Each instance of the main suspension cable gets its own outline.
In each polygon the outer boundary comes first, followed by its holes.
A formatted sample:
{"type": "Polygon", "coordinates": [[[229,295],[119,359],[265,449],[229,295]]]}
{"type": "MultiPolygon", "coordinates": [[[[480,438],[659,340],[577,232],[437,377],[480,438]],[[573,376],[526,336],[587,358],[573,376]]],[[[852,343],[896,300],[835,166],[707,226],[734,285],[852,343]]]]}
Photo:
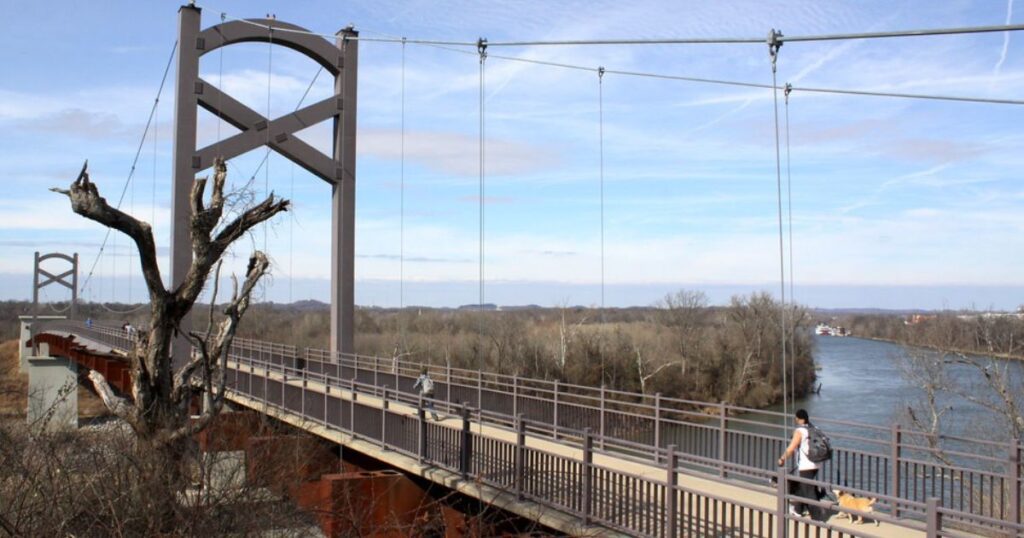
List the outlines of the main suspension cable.
{"type": "MultiPolygon", "coordinates": [[[[887,38],[955,35],[1006,32],[1024,30],[1024,24],[1006,24],[981,26],[899,30],[889,31],[824,34],[814,34],[799,36],[783,36],[780,32],[777,37],[777,43],[872,39],[887,38]]],[[[496,41],[488,44],[493,47],[571,46],[637,45],[725,44],[764,44],[764,37],[685,37],[681,38],[635,38],[580,40],[538,40],[496,41]]],[[[475,47],[479,43],[471,41],[410,38],[405,41],[411,44],[465,47],[475,47]]],[[[377,37],[359,36],[352,39],[370,42],[399,43],[402,39],[394,37],[377,37]]],[[[284,32],[330,38],[335,36],[306,30],[291,28],[279,28],[279,31],[284,32]]],[[[264,28],[270,26],[255,20],[232,18],[243,23],[264,28]]]]}
{"type": "MultiPolygon", "coordinates": [[[[134,175],[139,158],[150,128],[153,122],[162,92],[165,85],[172,62],[177,50],[177,40],[173,45],[152,106],[128,174],[115,208],[120,208],[125,196],[128,186],[134,175]]],[[[89,284],[99,261],[104,253],[107,243],[110,238],[112,229],[108,227],[98,252],[80,289],[79,295],[83,295],[89,284]]]]}
{"type": "MultiPolygon", "coordinates": [[[[883,32],[830,34],[799,36],[784,36],[780,33],[776,36],[777,43],[839,40],[971,34],[1020,31],[1024,29],[1024,23],[988,26],[910,30],[883,32]]],[[[764,42],[764,38],[725,38],[636,39],[618,40],[531,41],[490,42],[491,46],[593,45],[623,45],[712,44],[755,44],[764,42]]],[[[938,100],[995,104],[1024,105],[1024,100],[908,93],[827,88],[793,87],[793,91],[932,100],[938,100]]],[[[476,47],[479,42],[424,39],[415,39],[381,34],[381,37],[358,36],[351,39],[371,42],[417,44],[460,53],[471,54],[475,52],[460,47],[476,47]]],[[[770,89],[768,85],[757,83],[613,69],[606,68],[605,73],[653,78],[770,89]]],[[[492,58],[577,70],[597,71],[598,67],[562,63],[516,56],[489,54],[492,58]]],[[[333,35],[301,30],[276,27],[276,31],[318,36],[333,39],[333,35]]],[[[230,19],[263,28],[269,28],[266,24],[251,20],[231,17],[230,19]]]]}

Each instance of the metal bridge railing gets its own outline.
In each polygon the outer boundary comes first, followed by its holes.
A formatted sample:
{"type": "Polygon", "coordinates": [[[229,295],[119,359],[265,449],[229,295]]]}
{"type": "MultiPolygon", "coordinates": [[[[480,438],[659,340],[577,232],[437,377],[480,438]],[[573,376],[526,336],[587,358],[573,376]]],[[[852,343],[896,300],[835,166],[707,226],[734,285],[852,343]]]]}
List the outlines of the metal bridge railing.
{"type": "MultiPolygon", "coordinates": [[[[732,406],[650,396],[437,366],[429,367],[435,381],[436,405],[447,414],[469,413],[490,425],[578,448],[593,442],[593,451],[658,466],[674,461],[678,471],[753,483],[747,486],[762,491],[770,479],[787,484],[801,479],[781,475],[774,462],[786,445],[777,426],[730,415],[738,412],[772,414],[732,406]]],[[[903,526],[930,525],[936,517],[949,529],[934,536],[958,536],[956,528],[1021,536],[1021,445],[976,441],[981,448],[1003,448],[1006,458],[968,452],[953,453],[963,465],[946,465],[928,460],[930,449],[919,441],[925,434],[850,422],[821,419],[837,444],[834,459],[824,466],[818,485],[843,484],[843,489],[878,498],[884,514],[877,517],[903,526]],[[885,432],[889,435],[844,434],[836,429],[845,425],[867,432],[885,432]]],[[[358,403],[361,394],[380,398],[384,401],[420,405],[412,389],[419,367],[391,359],[341,354],[270,343],[236,337],[231,356],[237,363],[231,389],[268,404],[417,457],[438,454],[428,460],[440,466],[466,465],[464,439],[444,425],[429,423],[422,425],[428,436],[410,433],[409,417],[358,403]],[[323,385],[325,393],[306,389],[311,381],[323,385]],[[352,392],[352,400],[342,399],[341,391],[352,392]],[[270,380],[270,372],[283,380],[270,380]],[[410,446],[410,434],[418,441],[410,446]],[[377,422],[366,420],[371,413],[377,422]]],[[[477,441],[495,452],[474,465],[494,475],[569,464],[552,456],[512,450],[513,461],[529,456],[520,466],[501,471],[498,452],[510,450],[495,439],[477,441]]],[[[42,323],[40,329],[66,331],[123,350],[132,344],[119,329],[63,321],[42,323]]],[[[600,474],[616,488],[655,487],[647,478],[623,476],[608,468],[600,474]]],[[[566,494],[547,478],[529,478],[537,481],[536,490],[555,497],[566,494]]],[[[584,500],[561,500],[558,508],[577,514],[584,500]]],[[[605,512],[604,524],[618,529],[623,522],[614,510],[605,512]]],[[[584,504],[596,502],[600,495],[593,492],[584,504]]],[[[692,491],[705,502],[714,504],[709,496],[692,491]]],[[[754,510],[734,503],[730,509],[754,510]]],[[[779,515],[763,516],[778,524],[779,515]]],[[[627,526],[634,531],[640,523],[633,521],[627,526]]],[[[688,495],[676,486],[677,497],[688,495]]]]}

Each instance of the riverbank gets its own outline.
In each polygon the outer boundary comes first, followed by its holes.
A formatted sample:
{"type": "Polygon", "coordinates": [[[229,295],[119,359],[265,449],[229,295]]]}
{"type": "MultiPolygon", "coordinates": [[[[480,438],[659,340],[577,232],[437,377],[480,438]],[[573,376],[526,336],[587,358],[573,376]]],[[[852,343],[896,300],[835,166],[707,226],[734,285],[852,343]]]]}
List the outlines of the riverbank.
{"type": "Polygon", "coordinates": [[[953,353],[962,355],[967,357],[982,358],[994,358],[1024,362],[1024,355],[1018,355],[994,352],[988,352],[984,353],[953,348],[944,348],[922,344],[913,344],[899,341],[899,340],[880,337],[864,336],[849,336],[845,338],[856,338],[887,343],[906,347],[923,349],[941,353],[953,353]]]}

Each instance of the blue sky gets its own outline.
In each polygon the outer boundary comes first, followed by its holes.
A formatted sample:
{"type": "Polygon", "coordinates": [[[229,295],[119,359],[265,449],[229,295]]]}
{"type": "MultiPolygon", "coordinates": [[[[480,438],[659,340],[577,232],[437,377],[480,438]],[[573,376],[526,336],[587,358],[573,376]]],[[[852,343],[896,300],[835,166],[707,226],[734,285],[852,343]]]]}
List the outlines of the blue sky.
{"type": "MultiPolygon", "coordinates": [[[[797,301],[823,307],[1013,307],[1024,302],[1022,268],[1024,107],[793,93],[790,103],[794,281],[797,301]]],[[[717,303],[736,293],[778,289],[779,267],[772,91],[607,74],[604,78],[605,278],[608,305],[643,305],[679,288],[705,289],[717,303]]],[[[0,202],[0,298],[28,298],[33,250],[78,251],[88,273],[105,230],[72,214],[66,200],[46,189],[69,184],[86,157],[103,194],[116,200],[128,172],[176,32],[177,2],[28,3],[8,12],[8,29],[0,37],[0,149],[7,193],[0,202]]],[[[486,301],[507,304],[599,304],[601,224],[597,75],[591,73],[491,58],[486,61],[486,301]]],[[[384,1],[273,3],[218,0],[204,6],[204,27],[218,22],[221,12],[241,18],[270,14],[327,35],[352,22],[364,36],[488,40],[765,36],[772,27],[791,35],[1001,24],[1021,21],[1006,2],[536,2],[404,2],[384,1]]],[[[478,300],[478,62],[476,56],[409,44],[405,48],[404,304],[459,305],[478,300]]],[[[779,82],[801,86],[1013,98],[1024,96],[1023,35],[994,34],[785,44],[779,58],[779,82]]],[[[399,304],[402,45],[364,42],[360,44],[357,187],[357,303],[371,305],[399,304]]],[[[329,188],[279,155],[252,181],[259,195],[266,186],[294,200],[296,208],[234,251],[236,272],[252,247],[266,245],[274,261],[273,278],[260,295],[266,300],[325,299],[329,274],[329,188]]],[[[771,83],[766,45],[530,46],[491,51],[496,54],[619,70],[771,83]]],[[[259,111],[279,116],[293,109],[317,70],[313,63],[286,49],[249,43],[206,55],[200,73],[259,111]]],[[[172,100],[170,81],[123,205],[143,220],[154,220],[159,246],[167,248],[172,100]]],[[[100,260],[84,297],[94,300],[138,300],[144,295],[136,258],[119,237],[100,260]]],[[[228,177],[237,187],[249,180],[263,155],[260,149],[232,161],[228,177]]],[[[200,146],[235,132],[202,113],[200,146]]],[[[330,143],[328,129],[313,127],[300,135],[321,148],[330,143]]],[[[332,82],[321,76],[306,101],[311,103],[329,94],[332,82]]],[[[46,298],[63,296],[51,287],[46,298]]]]}

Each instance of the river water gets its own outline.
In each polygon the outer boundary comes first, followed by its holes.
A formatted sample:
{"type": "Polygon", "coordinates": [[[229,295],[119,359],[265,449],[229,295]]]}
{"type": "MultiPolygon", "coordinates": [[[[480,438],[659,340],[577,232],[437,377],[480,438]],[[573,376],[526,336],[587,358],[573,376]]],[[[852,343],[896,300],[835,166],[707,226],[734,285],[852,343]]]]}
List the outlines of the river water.
{"type": "MultiPolygon", "coordinates": [[[[818,380],[822,387],[820,394],[808,396],[790,404],[790,414],[794,408],[805,408],[812,418],[816,417],[865,423],[886,427],[896,422],[905,421],[908,405],[920,404],[924,391],[904,374],[908,351],[902,346],[886,342],[850,337],[814,336],[816,362],[819,366],[818,380]]],[[[943,417],[942,430],[945,434],[966,436],[983,435],[996,442],[1008,439],[1006,427],[992,411],[960,397],[947,395],[941,399],[941,406],[950,408],[943,417]]],[[[982,373],[970,365],[951,364],[946,367],[947,375],[958,385],[969,388],[977,397],[992,398],[995,394],[985,383],[982,373]]],[[[1020,361],[1011,361],[1008,365],[1013,385],[1019,389],[1024,364],[1020,361]]],[[[936,353],[917,350],[914,352],[933,359],[939,358],[936,353]]],[[[1007,361],[997,360],[995,364],[1006,367],[1007,361]]],[[[782,411],[782,404],[772,407],[776,411],[782,411]]],[[[989,359],[981,358],[982,363],[987,363],[989,359]]]]}

